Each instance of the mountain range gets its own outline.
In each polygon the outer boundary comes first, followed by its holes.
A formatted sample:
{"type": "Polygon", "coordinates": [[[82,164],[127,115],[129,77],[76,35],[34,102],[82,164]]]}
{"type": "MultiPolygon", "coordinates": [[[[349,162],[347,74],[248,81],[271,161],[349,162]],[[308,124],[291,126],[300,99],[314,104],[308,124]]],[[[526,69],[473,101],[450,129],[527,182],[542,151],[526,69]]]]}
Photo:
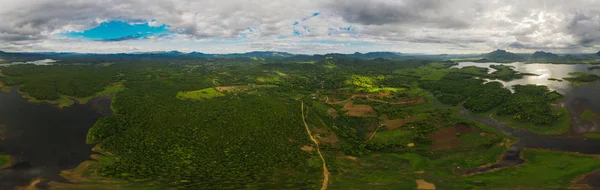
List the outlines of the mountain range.
{"type": "Polygon", "coordinates": [[[256,51],[244,53],[218,54],[210,54],[199,52],[162,51],[152,52],[118,53],[108,54],[86,53],[54,52],[6,52],[0,51],[0,57],[4,62],[15,61],[26,61],[44,59],[49,59],[66,60],[73,59],[77,60],[92,59],[100,59],[107,61],[118,59],[133,59],[156,58],[171,58],[176,57],[182,59],[244,59],[293,60],[301,60],[305,61],[321,59],[325,57],[359,59],[386,59],[395,60],[418,59],[443,60],[459,60],[465,58],[469,58],[477,62],[512,62],[521,61],[525,62],[534,61],[561,62],[572,62],[572,60],[591,59],[596,59],[600,56],[600,52],[593,54],[574,54],[560,55],[548,52],[540,51],[530,54],[520,53],[520,54],[509,52],[505,50],[498,49],[489,53],[481,54],[441,54],[437,55],[415,54],[406,54],[395,52],[374,52],[362,53],[358,52],[351,54],[334,53],[318,55],[294,54],[285,52],[269,51],[256,51]]]}

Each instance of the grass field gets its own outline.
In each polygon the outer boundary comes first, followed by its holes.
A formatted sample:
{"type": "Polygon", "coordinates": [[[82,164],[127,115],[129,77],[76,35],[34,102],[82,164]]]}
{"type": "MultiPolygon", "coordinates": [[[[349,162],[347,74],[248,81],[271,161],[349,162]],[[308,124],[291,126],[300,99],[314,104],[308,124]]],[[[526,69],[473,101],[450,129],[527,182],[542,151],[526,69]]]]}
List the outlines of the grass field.
{"type": "Polygon", "coordinates": [[[207,88],[203,89],[194,91],[182,91],[178,92],[176,97],[179,99],[186,100],[193,100],[212,99],[218,97],[224,96],[224,94],[219,92],[214,88],[207,88]]]}
{"type": "Polygon", "coordinates": [[[391,131],[380,131],[375,134],[371,140],[373,142],[375,142],[385,144],[406,144],[410,143],[410,141],[409,137],[411,137],[411,136],[408,131],[397,130],[393,130],[391,131]]]}
{"type": "Polygon", "coordinates": [[[0,168],[4,168],[10,166],[12,162],[13,161],[11,156],[7,155],[0,155],[0,168]]]}
{"type": "Polygon", "coordinates": [[[543,150],[526,149],[522,153],[523,158],[528,162],[523,165],[513,168],[505,168],[494,172],[476,175],[467,178],[467,181],[479,181],[489,187],[500,188],[508,188],[535,189],[549,189],[547,188],[558,189],[570,187],[573,180],[581,175],[591,172],[600,168],[600,162],[592,156],[583,155],[572,153],[554,152],[543,150]]]}
{"type": "Polygon", "coordinates": [[[330,189],[416,189],[415,180],[421,179],[434,184],[439,189],[567,189],[573,185],[573,180],[585,174],[600,168],[600,162],[592,156],[573,153],[555,152],[543,150],[527,149],[523,151],[523,157],[527,162],[521,166],[509,168],[504,168],[491,172],[466,177],[462,177],[455,173],[452,168],[494,162],[505,149],[501,146],[496,146],[482,153],[480,158],[473,158],[468,154],[451,154],[439,159],[434,160],[415,154],[374,154],[357,158],[351,157],[338,157],[335,162],[340,169],[333,174],[330,189]],[[473,162],[465,166],[464,162],[473,162]]]}
{"type": "Polygon", "coordinates": [[[525,128],[537,134],[544,135],[557,135],[567,133],[570,127],[570,119],[567,108],[560,108],[554,112],[560,113],[560,117],[558,121],[553,125],[547,126],[536,125],[532,123],[525,123],[518,121],[514,119],[510,116],[499,116],[494,113],[494,117],[501,121],[506,122],[512,127],[519,128],[525,128]]]}
{"type": "Polygon", "coordinates": [[[600,138],[600,133],[588,133],[584,134],[584,137],[589,138],[600,138]]]}
{"type": "Polygon", "coordinates": [[[49,183],[51,189],[99,189],[97,190],[106,189],[132,189],[130,190],[138,189],[145,190],[164,189],[164,187],[153,186],[151,182],[143,180],[134,180],[130,181],[111,179],[100,176],[94,171],[102,165],[109,165],[114,163],[117,158],[101,150],[98,145],[92,149],[101,154],[92,154],[91,159],[83,162],[76,167],[70,170],[64,170],[59,174],[69,180],[72,183],[62,183],[53,181],[49,183]]]}
{"type": "MultiPolygon", "coordinates": [[[[125,88],[121,83],[116,83],[106,87],[103,91],[97,93],[91,96],[80,98],[63,95],[60,95],[59,99],[55,100],[40,100],[30,96],[28,93],[19,90],[18,92],[25,98],[30,102],[35,103],[46,103],[51,104],[58,105],[59,108],[68,107],[74,104],[76,99],[79,103],[84,104],[90,100],[99,96],[106,95],[113,95],[121,91],[125,90],[125,88]]],[[[10,92],[11,86],[3,86],[2,91],[6,92],[10,92]]]]}
{"type": "Polygon", "coordinates": [[[30,96],[27,94],[23,94],[23,97],[27,99],[28,99],[29,102],[36,103],[45,103],[58,105],[59,108],[67,107],[73,105],[74,103],[74,102],[71,98],[67,96],[61,95],[59,99],[55,100],[39,100],[30,96]]]}
{"type": "Polygon", "coordinates": [[[90,100],[96,97],[103,95],[114,95],[121,91],[125,90],[125,87],[120,83],[116,83],[105,87],[103,91],[97,93],[91,96],[82,98],[76,98],[81,104],[85,104],[86,103],[90,100]]]}
{"type": "Polygon", "coordinates": [[[595,116],[596,118],[596,113],[591,110],[587,109],[579,116],[579,117],[584,120],[589,121],[593,121],[594,119],[595,116]]]}
{"type": "Polygon", "coordinates": [[[415,189],[416,187],[414,180],[417,179],[414,173],[421,164],[425,158],[418,155],[408,154],[379,154],[365,156],[357,159],[355,158],[341,157],[336,159],[336,163],[341,171],[336,172],[332,177],[329,189],[415,189]]]}
{"type": "Polygon", "coordinates": [[[2,92],[10,92],[12,88],[11,86],[7,86],[3,84],[5,83],[0,82],[0,87],[2,92]]]}

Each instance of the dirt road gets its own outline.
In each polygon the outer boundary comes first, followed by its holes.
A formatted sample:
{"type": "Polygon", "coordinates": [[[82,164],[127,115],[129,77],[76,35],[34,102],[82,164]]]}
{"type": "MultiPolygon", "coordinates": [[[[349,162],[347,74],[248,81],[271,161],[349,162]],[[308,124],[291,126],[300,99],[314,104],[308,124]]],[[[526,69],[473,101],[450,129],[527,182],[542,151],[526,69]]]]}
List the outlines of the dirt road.
{"type": "Polygon", "coordinates": [[[313,137],[311,132],[305,120],[304,109],[304,102],[302,101],[301,105],[302,115],[302,119],[305,126],[307,132],[311,140],[316,145],[316,149],[318,154],[322,161],[323,169],[323,181],[322,185],[321,190],[326,190],[328,185],[329,179],[329,172],[326,165],[326,162],[320,151],[319,144],[317,140],[313,137]]]}

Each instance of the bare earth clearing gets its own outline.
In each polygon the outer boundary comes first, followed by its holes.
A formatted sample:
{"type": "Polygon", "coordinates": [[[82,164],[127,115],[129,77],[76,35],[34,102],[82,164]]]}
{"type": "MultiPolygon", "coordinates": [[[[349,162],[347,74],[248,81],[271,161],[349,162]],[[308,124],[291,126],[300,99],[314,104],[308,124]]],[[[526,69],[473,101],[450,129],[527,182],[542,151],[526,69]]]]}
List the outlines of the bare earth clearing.
{"type": "Polygon", "coordinates": [[[357,105],[352,103],[354,102],[349,102],[341,109],[348,112],[346,113],[351,116],[364,117],[375,117],[376,115],[376,111],[369,105],[357,105]]]}
{"type": "Polygon", "coordinates": [[[467,144],[463,142],[459,139],[457,134],[462,135],[468,134],[473,132],[473,128],[463,125],[458,125],[450,127],[444,129],[440,129],[440,130],[434,133],[429,134],[428,137],[433,140],[433,144],[428,148],[431,150],[446,150],[461,146],[466,146],[467,144]]]}

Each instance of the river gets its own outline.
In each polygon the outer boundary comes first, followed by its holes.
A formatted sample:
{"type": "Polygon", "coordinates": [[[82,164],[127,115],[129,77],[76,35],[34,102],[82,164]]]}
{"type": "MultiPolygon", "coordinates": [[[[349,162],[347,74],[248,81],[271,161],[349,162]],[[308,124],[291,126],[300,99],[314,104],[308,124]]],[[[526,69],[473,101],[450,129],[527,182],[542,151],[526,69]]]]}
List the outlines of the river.
{"type": "MultiPolygon", "coordinates": [[[[16,164],[9,168],[0,170],[0,189],[11,189],[17,186],[27,186],[34,178],[39,178],[62,182],[67,182],[58,174],[63,170],[71,169],[89,158],[92,153],[91,149],[94,145],[85,144],[87,131],[100,116],[113,114],[110,111],[110,98],[96,98],[85,104],[77,104],[60,109],[55,105],[35,103],[29,103],[18,94],[14,87],[10,93],[0,93],[0,135],[5,138],[0,143],[0,153],[12,155],[16,160],[16,164]]],[[[36,187],[43,189],[47,188],[47,184],[43,182],[36,187]]]]}

